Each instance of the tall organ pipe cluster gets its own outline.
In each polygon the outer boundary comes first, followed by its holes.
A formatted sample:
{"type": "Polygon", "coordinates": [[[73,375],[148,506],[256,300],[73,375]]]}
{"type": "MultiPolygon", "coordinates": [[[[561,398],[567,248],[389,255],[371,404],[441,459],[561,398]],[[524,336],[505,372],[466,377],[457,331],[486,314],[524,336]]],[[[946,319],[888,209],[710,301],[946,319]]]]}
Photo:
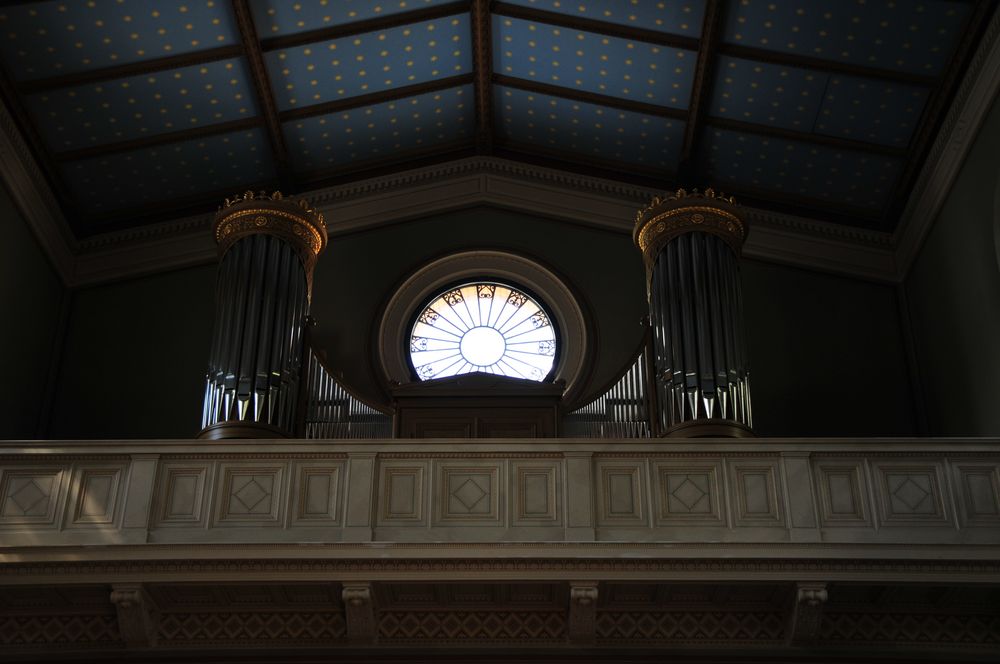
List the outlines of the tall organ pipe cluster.
{"type": "Polygon", "coordinates": [[[694,436],[751,436],[752,416],[749,388],[749,365],[743,328],[742,296],[737,262],[748,230],[733,200],[709,189],[703,193],[680,190],[663,198],[657,198],[637,213],[634,240],[643,255],[647,279],[647,290],[654,344],[657,428],[661,435],[694,436]]]}
{"type": "Polygon", "coordinates": [[[303,368],[303,332],[310,301],[313,268],[328,239],[323,217],[304,202],[286,201],[278,191],[271,194],[249,192],[228,200],[215,218],[214,233],[220,256],[216,300],[217,312],[209,359],[200,438],[214,439],[231,438],[292,437],[294,433],[299,395],[300,373],[303,368]]]}

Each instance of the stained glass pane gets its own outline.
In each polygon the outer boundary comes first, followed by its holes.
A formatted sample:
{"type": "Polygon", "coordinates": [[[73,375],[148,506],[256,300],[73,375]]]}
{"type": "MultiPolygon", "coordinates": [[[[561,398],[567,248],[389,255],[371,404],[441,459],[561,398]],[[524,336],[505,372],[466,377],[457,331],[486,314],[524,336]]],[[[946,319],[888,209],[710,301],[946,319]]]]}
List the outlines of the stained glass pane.
{"type": "Polygon", "coordinates": [[[541,381],[549,374],[555,361],[557,341],[554,328],[548,314],[532,297],[508,285],[491,282],[477,282],[463,285],[440,294],[417,316],[410,338],[410,358],[419,378],[425,380],[477,372],[541,381]]]}

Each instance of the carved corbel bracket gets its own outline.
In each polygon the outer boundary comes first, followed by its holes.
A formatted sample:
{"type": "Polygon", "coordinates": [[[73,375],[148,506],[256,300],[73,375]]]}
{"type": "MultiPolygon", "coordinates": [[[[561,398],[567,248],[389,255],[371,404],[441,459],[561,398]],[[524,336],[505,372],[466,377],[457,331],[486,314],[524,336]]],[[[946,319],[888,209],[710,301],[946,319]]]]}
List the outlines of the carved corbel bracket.
{"type": "Polygon", "coordinates": [[[823,582],[798,582],[796,586],[794,601],[791,613],[788,633],[790,642],[808,641],[817,638],[819,634],[823,609],[828,597],[827,584],[823,582]]]}
{"type": "Polygon", "coordinates": [[[111,603],[115,605],[119,629],[123,641],[130,647],[150,647],[156,644],[159,621],[159,613],[158,608],[142,584],[113,584],[110,599],[111,603]]]}
{"type": "Polygon", "coordinates": [[[594,643],[596,638],[596,609],[598,597],[598,586],[596,582],[570,582],[570,601],[568,627],[568,634],[570,643],[582,645],[590,645],[594,643]]]}
{"type": "Polygon", "coordinates": [[[342,599],[344,604],[348,638],[350,642],[358,644],[373,644],[376,639],[376,623],[372,588],[372,584],[367,582],[345,584],[342,591],[342,599]]]}

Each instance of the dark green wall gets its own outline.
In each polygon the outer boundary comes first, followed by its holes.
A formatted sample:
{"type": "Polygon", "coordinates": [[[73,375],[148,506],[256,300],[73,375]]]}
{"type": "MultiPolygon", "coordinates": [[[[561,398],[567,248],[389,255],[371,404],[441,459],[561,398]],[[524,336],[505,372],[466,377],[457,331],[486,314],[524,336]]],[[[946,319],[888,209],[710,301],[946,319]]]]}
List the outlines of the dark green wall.
{"type": "Polygon", "coordinates": [[[751,389],[755,429],[759,435],[851,436],[915,434],[913,400],[894,287],[763,262],[744,260],[742,270],[747,337],[751,360],[751,389]]]}
{"type": "Polygon", "coordinates": [[[49,438],[191,438],[200,430],[201,404],[214,309],[215,267],[210,265],[80,290],[74,293],[49,438]]]}
{"type": "Polygon", "coordinates": [[[397,286],[421,266],[446,254],[475,249],[502,249],[536,259],[562,277],[581,296],[584,307],[595,315],[597,344],[596,363],[588,391],[602,387],[626,364],[642,338],[640,323],[646,308],[641,258],[628,235],[570,225],[566,223],[493,208],[473,208],[335,238],[317,266],[312,312],[319,322],[316,338],[361,394],[377,399],[380,391],[372,376],[370,340],[375,333],[370,322],[380,320],[382,308],[397,286]]]}
{"type": "MultiPolygon", "coordinates": [[[[383,306],[395,287],[420,265],[448,253],[475,248],[507,249],[541,260],[572,285],[596,320],[598,347],[591,387],[597,389],[626,365],[642,334],[638,322],[646,307],[641,262],[629,236],[491,208],[476,208],[335,238],[317,268],[312,312],[319,321],[318,341],[349,383],[363,394],[378,395],[379,388],[373,374],[370,340],[383,306]]],[[[901,435],[914,433],[911,394],[893,287],[750,260],[742,265],[756,427],[761,435],[901,435]]],[[[198,431],[204,375],[213,317],[214,266],[209,265],[78,291],[74,298],[50,437],[68,438],[191,437],[198,431]]]]}
{"type": "Polygon", "coordinates": [[[64,291],[61,281],[11,200],[5,188],[0,187],[0,310],[4,313],[0,325],[0,365],[2,372],[0,383],[0,439],[36,438],[45,396],[46,382],[59,331],[60,309],[64,291]]]}
{"type": "Polygon", "coordinates": [[[930,434],[938,435],[1000,435],[1000,269],[997,252],[998,214],[997,200],[1000,171],[1000,104],[994,104],[905,282],[930,434]]]}

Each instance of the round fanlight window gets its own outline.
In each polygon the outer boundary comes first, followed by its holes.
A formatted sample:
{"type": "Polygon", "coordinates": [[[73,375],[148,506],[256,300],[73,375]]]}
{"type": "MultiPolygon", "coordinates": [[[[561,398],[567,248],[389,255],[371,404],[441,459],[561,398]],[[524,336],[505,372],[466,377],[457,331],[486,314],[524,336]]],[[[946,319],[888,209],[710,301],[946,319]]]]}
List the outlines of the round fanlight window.
{"type": "Polygon", "coordinates": [[[466,284],[448,290],[435,297],[416,317],[410,337],[410,361],[420,380],[426,380],[476,372],[540,381],[545,380],[551,372],[557,355],[557,336],[551,318],[535,299],[514,287],[496,282],[481,281],[466,284]]]}

